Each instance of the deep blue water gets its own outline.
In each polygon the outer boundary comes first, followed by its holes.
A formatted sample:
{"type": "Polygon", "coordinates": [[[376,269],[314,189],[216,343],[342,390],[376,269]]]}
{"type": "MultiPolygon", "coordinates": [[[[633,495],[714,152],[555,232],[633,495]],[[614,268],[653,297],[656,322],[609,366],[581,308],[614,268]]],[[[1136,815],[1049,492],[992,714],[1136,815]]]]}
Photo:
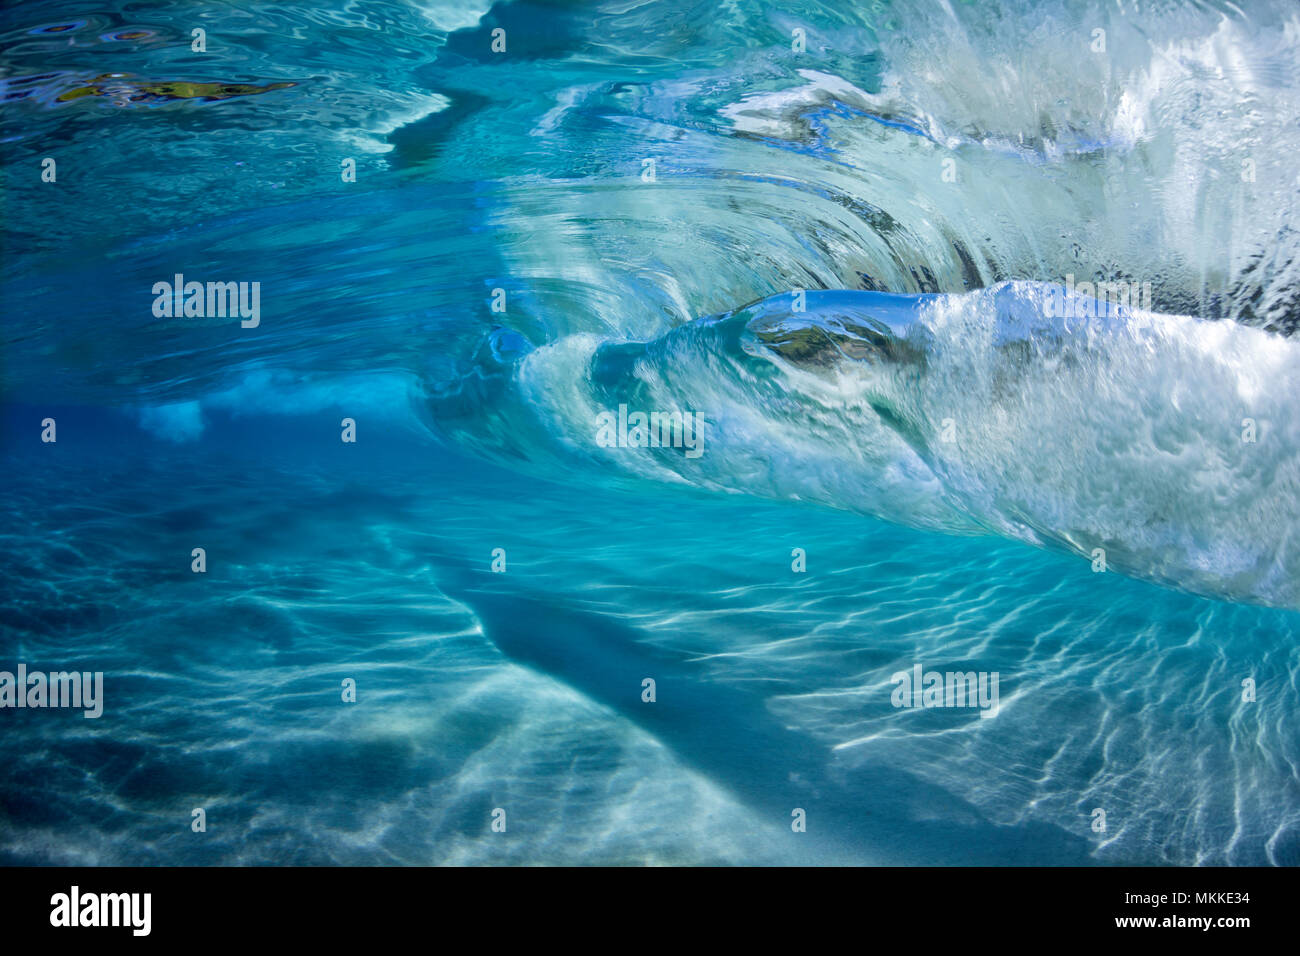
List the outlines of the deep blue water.
{"type": "Polygon", "coordinates": [[[0,862],[74,864],[1300,864],[1300,402],[1294,152],[1300,133],[1300,16],[1293,4],[1191,5],[1127,13],[1105,4],[528,3],[355,3],[338,13],[280,4],[17,3],[0,13],[3,244],[0,446],[0,671],[103,671],[103,713],[0,707],[0,862]],[[998,707],[897,707],[895,674],[928,671],[998,675],[998,707]],[[164,315],[155,284],[185,280],[260,283],[256,326],[229,315],[164,315]],[[598,423],[620,409],[699,417],[699,447],[606,447],[598,423]],[[1083,281],[1150,284],[1149,301],[1096,303],[1083,281]]]}

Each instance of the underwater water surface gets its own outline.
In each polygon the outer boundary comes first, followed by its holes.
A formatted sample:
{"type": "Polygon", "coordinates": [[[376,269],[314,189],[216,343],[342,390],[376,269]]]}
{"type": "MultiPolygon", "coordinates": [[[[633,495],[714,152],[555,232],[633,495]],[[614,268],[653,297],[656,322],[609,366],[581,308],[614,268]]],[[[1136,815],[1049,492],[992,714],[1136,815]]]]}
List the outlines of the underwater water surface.
{"type": "Polygon", "coordinates": [[[0,10],[3,274],[0,278],[0,670],[103,672],[103,712],[0,706],[0,862],[11,864],[999,864],[1294,865],[1300,862],[1300,511],[1300,185],[1300,10],[1293,3],[881,2],[352,2],[335,11],[291,4],[100,3],[20,2],[0,10]],[[907,683],[928,672],[996,677],[992,701],[936,704],[907,683]],[[228,309],[213,310],[213,283],[234,283],[228,309]],[[667,425],[651,444],[635,415],[667,425]]]}

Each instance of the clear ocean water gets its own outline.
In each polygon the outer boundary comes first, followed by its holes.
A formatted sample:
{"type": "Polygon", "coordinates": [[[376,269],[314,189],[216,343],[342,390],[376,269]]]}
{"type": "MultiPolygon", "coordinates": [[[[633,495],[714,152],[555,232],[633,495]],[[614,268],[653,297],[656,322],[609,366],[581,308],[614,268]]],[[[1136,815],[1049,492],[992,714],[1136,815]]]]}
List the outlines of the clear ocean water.
{"type": "Polygon", "coordinates": [[[1300,864],[1300,349],[1299,10],[1294,3],[880,2],[351,2],[329,11],[288,3],[8,3],[1,13],[0,670],[103,672],[103,714],[0,706],[0,864],[1300,864]],[[999,675],[997,709],[897,706],[897,677],[914,669],[999,675]],[[699,416],[698,449],[601,442],[599,422],[620,409],[699,416]],[[172,308],[179,283],[259,283],[256,316],[172,308]]]}

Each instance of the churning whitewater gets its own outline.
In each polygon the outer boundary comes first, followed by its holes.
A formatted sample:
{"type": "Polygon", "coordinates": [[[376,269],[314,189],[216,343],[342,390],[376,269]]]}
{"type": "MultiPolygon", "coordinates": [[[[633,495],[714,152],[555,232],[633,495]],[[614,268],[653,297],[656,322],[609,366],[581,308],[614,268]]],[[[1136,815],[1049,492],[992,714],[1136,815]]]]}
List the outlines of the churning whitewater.
{"type": "Polygon", "coordinates": [[[801,291],[679,327],[648,343],[611,343],[583,334],[530,350],[515,337],[510,351],[485,347],[485,361],[457,388],[434,399],[436,421],[455,428],[455,409],[493,408],[499,458],[546,456],[559,471],[579,460],[605,471],[691,483],[703,488],[814,502],[920,527],[956,533],[990,533],[1071,551],[1130,575],[1222,598],[1297,608],[1300,597],[1300,343],[1239,324],[1137,311],[1035,283],[1002,283],[988,290],[948,296],[801,291]],[[611,406],[685,410],[707,422],[708,452],[684,453],[657,443],[634,455],[590,441],[591,425],[611,406]],[[483,405],[466,397],[470,388],[483,392],[483,405]],[[502,430],[502,408],[513,416],[502,430]]]}

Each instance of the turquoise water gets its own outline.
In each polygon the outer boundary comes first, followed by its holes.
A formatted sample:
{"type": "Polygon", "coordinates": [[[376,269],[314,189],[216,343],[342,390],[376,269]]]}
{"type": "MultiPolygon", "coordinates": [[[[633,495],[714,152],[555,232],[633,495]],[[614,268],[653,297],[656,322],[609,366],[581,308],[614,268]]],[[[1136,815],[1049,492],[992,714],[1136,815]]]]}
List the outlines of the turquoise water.
{"type": "Polygon", "coordinates": [[[3,11],[4,263],[0,669],[103,671],[104,714],[0,708],[0,860],[6,863],[178,864],[801,863],[908,864],[1297,864],[1300,860],[1300,452],[1294,175],[1300,24],[1294,5],[1175,5],[1139,13],[1101,4],[517,4],[352,4],[336,14],[287,5],[18,4],[3,11]],[[896,674],[922,670],[999,675],[995,709],[896,706],[896,674]],[[258,318],[162,313],[156,283],[260,282],[258,318]],[[598,416],[620,410],[698,415],[697,449],[601,443],[598,416]],[[1149,302],[1098,303],[1074,282],[1149,283],[1149,302]]]}

